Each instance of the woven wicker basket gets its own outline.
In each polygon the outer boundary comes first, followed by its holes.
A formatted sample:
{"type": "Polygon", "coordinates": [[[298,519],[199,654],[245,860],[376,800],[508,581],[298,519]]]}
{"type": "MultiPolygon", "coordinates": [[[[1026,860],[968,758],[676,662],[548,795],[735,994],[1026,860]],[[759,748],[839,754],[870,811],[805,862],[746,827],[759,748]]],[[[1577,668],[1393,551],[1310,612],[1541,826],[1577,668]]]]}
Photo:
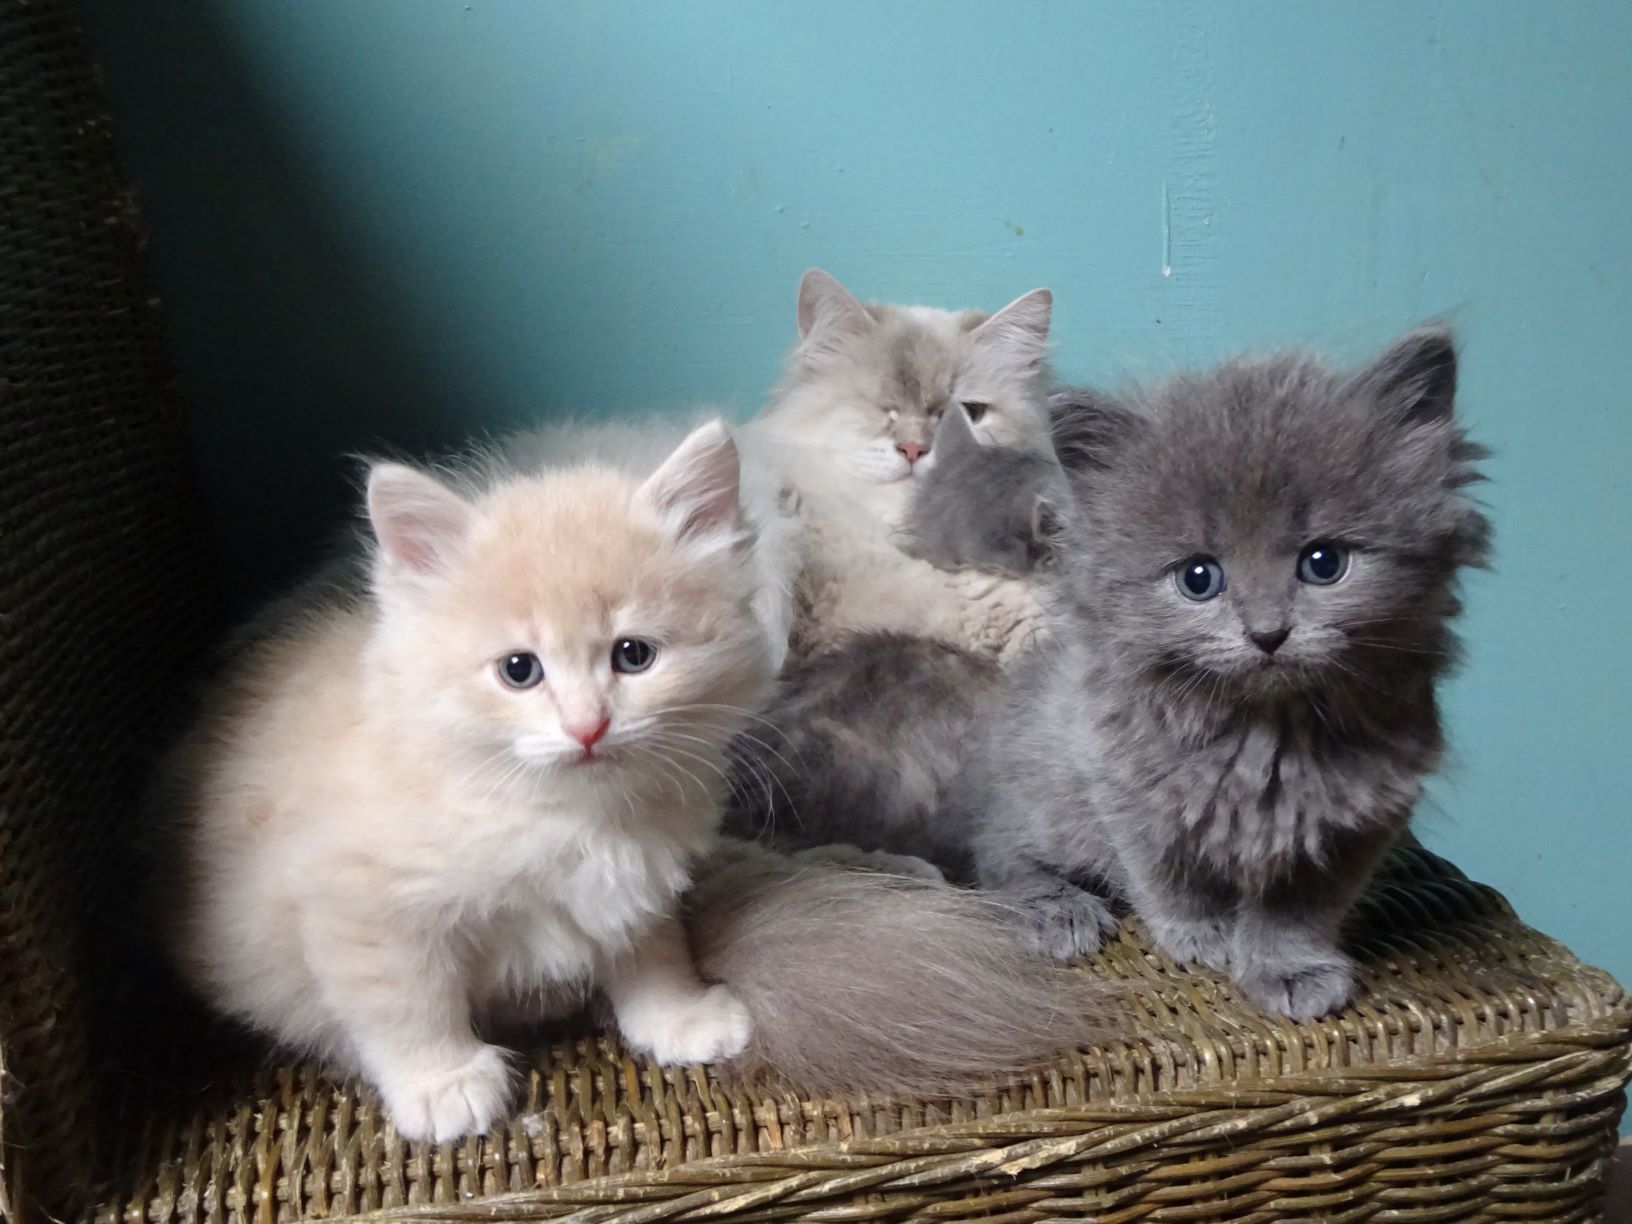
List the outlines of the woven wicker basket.
{"type": "Polygon", "coordinates": [[[467,1219],[570,1217],[581,1220],[1088,1218],[1110,1221],[1594,1220],[1628,1080],[1632,1004],[1616,984],[1518,922],[1500,897],[1414,846],[1396,853],[1356,918],[1354,943],[1365,959],[1364,1002],[1334,1021],[1293,1025],[1245,1006],[1221,978],[1179,970],[1130,932],[1083,970],[1140,981],[1144,1012],[1126,1042],[1072,1056],[1012,1092],[934,1106],[889,1100],[812,1100],[766,1091],[727,1089],[702,1068],[661,1070],[601,1039],[536,1048],[525,1102],[512,1123],[489,1137],[438,1147],[400,1142],[370,1093],[293,1065],[229,1073],[212,1084],[209,1104],[175,1099],[155,1112],[151,1089],[135,1094],[124,1182],[99,1219],[201,1221],[339,1217],[467,1219]]]}
{"type": "Polygon", "coordinates": [[[1595,1218],[1629,1073],[1632,1005],[1617,984],[1518,922],[1500,897],[1412,845],[1395,854],[1356,918],[1352,939],[1366,966],[1363,1002],[1337,1019],[1296,1026],[1245,1007],[1220,978],[1177,970],[1131,931],[1084,970],[1141,982],[1141,1013],[1121,1043],[1073,1055],[1006,1094],[934,1105],[890,1100],[808,1100],[767,1087],[727,1089],[703,1068],[660,1071],[604,1040],[566,1039],[533,1048],[526,1100],[502,1132],[442,1148],[401,1143],[369,1093],[233,1043],[176,997],[130,918],[141,869],[135,799],[153,755],[177,720],[194,661],[216,621],[161,329],[140,269],[138,234],[70,5],[63,0],[0,0],[0,1215],[15,1219],[266,1221],[311,1217],[636,1220],[732,1218],[1221,1221],[1587,1220],[1595,1218]]]}

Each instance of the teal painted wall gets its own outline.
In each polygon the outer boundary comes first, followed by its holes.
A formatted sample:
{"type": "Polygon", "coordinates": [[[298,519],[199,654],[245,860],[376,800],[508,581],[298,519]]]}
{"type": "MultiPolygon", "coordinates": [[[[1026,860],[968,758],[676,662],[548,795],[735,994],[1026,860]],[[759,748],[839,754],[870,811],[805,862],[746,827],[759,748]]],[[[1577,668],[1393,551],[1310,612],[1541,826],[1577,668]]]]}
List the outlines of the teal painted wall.
{"type": "Polygon", "coordinates": [[[1472,584],[1469,668],[1448,694],[1455,756],[1420,824],[1428,840],[1510,894],[1529,919],[1632,980],[1632,792],[1624,773],[1632,710],[1632,372],[1631,6],[1622,1],[1295,4],[580,2],[510,0],[226,0],[156,4],[84,0],[148,218],[224,546],[244,598],[283,578],[346,503],[340,452],[382,441],[415,448],[554,412],[718,403],[745,414],[763,394],[792,331],[792,292],[803,267],[823,264],[866,296],[992,306],[1040,283],[1055,288],[1061,371],[1096,380],[1203,362],[1245,345],[1314,342],[1355,357],[1426,316],[1449,314],[1466,338],[1465,409],[1495,451],[1489,496],[1499,523],[1499,570],[1472,584]]]}

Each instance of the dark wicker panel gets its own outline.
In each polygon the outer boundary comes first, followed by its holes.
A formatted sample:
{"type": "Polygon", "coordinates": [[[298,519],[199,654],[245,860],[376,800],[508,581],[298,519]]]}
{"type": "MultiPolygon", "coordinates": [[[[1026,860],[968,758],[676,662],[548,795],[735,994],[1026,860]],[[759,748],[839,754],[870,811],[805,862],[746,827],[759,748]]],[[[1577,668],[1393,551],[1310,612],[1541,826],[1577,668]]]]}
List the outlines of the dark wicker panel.
{"type": "Polygon", "coordinates": [[[118,176],[108,119],[70,4],[0,0],[0,1033],[3,1184],[15,1211],[34,1201],[64,1207],[91,1177],[96,1077],[109,1055],[99,1035],[113,1029],[131,963],[120,936],[132,919],[131,833],[142,777],[180,688],[176,682],[211,610],[201,599],[198,511],[189,486],[171,369],[140,263],[140,234],[131,196],[118,176]]]}

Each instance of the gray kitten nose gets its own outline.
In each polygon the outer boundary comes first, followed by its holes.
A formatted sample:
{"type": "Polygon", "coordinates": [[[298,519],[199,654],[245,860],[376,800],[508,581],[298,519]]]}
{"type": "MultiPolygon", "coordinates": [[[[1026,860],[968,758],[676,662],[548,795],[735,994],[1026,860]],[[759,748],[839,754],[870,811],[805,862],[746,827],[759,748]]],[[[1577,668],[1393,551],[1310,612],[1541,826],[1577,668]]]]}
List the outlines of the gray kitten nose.
{"type": "Polygon", "coordinates": [[[1273,654],[1287,639],[1290,633],[1290,627],[1281,627],[1273,630],[1259,631],[1249,631],[1248,636],[1265,654],[1273,654]]]}

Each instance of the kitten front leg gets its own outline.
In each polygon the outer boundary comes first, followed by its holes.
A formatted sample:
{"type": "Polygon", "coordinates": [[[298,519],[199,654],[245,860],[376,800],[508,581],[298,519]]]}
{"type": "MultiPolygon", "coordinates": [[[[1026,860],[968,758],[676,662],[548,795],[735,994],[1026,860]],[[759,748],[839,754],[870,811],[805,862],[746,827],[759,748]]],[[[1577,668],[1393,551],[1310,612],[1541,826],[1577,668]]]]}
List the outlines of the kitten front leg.
{"type": "Polygon", "coordinates": [[[615,966],[605,986],[622,1036],[663,1065],[701,1063],[734,1057],[746,1048],[752,1027],[747,1009],[725,986],[704,984],[698,976],[679,920],[673,916],[662,919],[643,936],[631,955],[615,966]]]}
{"type": "Polygon", "coordinates": [[[946,576],[959,608],[958,644],[975,651],[990,654],[1006,667],[1031,649],[1046,633],[1048,618],[1037,581],[986,574],[975,571],[962,571],[946,576]]]}
{"type": "Polygon", "coordinates": [[[1124,846],[1119,857],[1127,879],[1127,889],[1133,909],[1145,923],[1157,945],[1177,963],[1224,971],[1230,965],[1235,923],[1235,897],[1228,885],[1192,865],[1184,871],[1174,871],[1163,847],[1142,845],[1124,846]]]}
{"type": "Polygon", "coordinates": [[[481,1041],[474,1033],[467,992],[456,962],[438,942],[390,915],[336,917],[328,914],[305,923],[307,961],[318,980],[319,993],[368,1077],[378,1089],[399,1134],[408,1139],[443,1141],[488,1131],[504,1111],[514,1089],[508,1050],[481,1041]]]}
{"type": "Polygon", "coordinates": [[[979,884],[996,895],[997,899],[1013,907],[1021,932],[1029,943],[1047,956],[1062,960],[1093,954],[1119,925],[1107,901],[1059,874],[1034,863],[1015,862],[997,871],[988,863],[976,864],[979,884]]]}
{"type": "Polygon", "coordinates": [[[1257,902],[1244,905],[1234,940],[1234,979],[1244,995],[1258,1007],[1298,1020],[1318,1018],[1341,1010],[1353,995],[1353,962],[1339,947],[1335,927],[1325,916],[1265,906],[1257,902]]]}
{"type": "Polygon", "coordinates": [[[1331,856],[1337,869],[1307,870],[1243,900],[1232,949],[1233,975],[1242,992],[1258,1006],[1294,1019],[1311,1019],[1331,1014],[1345,1007],[1354,993],[1354,964],[1340,947],[1340,925],[1392,839],[1392,835],[1354,835],[1331,856]]]}

